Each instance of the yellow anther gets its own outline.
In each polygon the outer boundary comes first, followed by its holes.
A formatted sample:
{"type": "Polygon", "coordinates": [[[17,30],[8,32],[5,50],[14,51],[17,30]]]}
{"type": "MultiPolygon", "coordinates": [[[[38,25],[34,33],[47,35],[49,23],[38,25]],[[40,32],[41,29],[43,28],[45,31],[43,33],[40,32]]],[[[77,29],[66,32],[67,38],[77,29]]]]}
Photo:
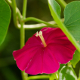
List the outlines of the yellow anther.
{"type": "Polygon", "coordinates": [[[37,38],[39,36],[45,48],[47,45],[44,38],[42,34],[42,31],[41,31],[38,33],[37,31],[36,36],[37,38]]]}

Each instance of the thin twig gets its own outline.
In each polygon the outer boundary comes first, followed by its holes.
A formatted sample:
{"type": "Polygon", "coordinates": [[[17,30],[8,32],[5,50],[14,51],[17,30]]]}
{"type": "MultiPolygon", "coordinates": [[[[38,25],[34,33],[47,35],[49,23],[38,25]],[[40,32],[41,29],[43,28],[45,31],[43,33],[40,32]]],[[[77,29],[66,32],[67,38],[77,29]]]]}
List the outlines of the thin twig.
{"type": "MultiPolygon", "coordinates": [[[[59,26],[57,26],[55,21],[51,21],[47,23],[52,24],[51,26],[50,25],[42,24],[44,23],[36,24],[28,25],[24,25],[24,28],[27,29],[36,29],[46,27],[57,27],[59,26]],[[54,26],[52,26],[52,25],[53,25],[54,26]]],[[[18,28],[20,28],[20,24],[18,24],[18,28]]],[[[63,23],[64,21],[64,19],[60,19],[62,20],[63,23]]]]}

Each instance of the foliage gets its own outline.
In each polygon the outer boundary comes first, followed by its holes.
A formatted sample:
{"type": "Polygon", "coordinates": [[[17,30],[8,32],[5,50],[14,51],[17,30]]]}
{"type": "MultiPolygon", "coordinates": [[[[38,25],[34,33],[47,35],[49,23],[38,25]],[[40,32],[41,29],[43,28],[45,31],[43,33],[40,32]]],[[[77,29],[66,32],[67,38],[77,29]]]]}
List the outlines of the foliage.
{"type": "Polygon", "coordinates": [[[8,5],[4,0],[0,0],[0,45],[1,45],[5,38],[7,33],[10,21],[11,14],[10,9],[8,5]]]}
{"type": "MultiPolygon", "coordinates": [[[[27,4],[27,0],[22,0],[21,1],[21,3],[20,8],[22,6],[22,1],[23,1],[23,7],[22,11],[21,9],[19,10],[17,7],[15,0],[0,0],[0,47],[0,63],[1,61],[0,68],[1,80],[11,80],[11,78],[12,77],[13,80],[21,80],[21,77],[17,77],[16,70],[18,74],[19,72],[19,76],[20,76],[20,72],[19,71],[16,67],[14,63],[15,63],[12,57],[12,52],[15,49],[19,49],[19,45],[20,47],[24,47],[23,46],[25,42],[25,39],[27,40],[29,37],[33,35],[33,33],[34,33],[41,28],[46,26],[55,27],[59,27],[65,34],[71,42],[76,48],[78,50],[76,50],[72,60],[67,64],[66,65],[62,64],[60,64],[60,69],[55,74],[47,75],[30,76],[30,74],[28,78],[28,75],[25,76],[23,71],[22,73],[22,78],[23,80],[38,79],[47,79],[54,80],[52,79],[67,80],[75,80],[80,79],[79,73],[74,73],[77,71],[74,71],[73,67],[76,68],[78,63],[80,59],[80,1],[69,0],[69,4],[66,5],[66,2],[63,0],[48,0],[48,5],[47,4],[46,0],[40,0],[39,2],[36,0],[33,1],[29,0],[28,1],[29,5],[28,5],[27,4]],[[64,22],[62,21],[61,12],[61,5],[64,9],[64,22]],[[12,8],[13,18],[13,22],[11,19],[11,25],[10,22],[11,14],[10,6],[12,8]],[[34,17],[27,17],[26,19],[26,13],[27,12],[28,15],[27,16],[36,16],[34,17]],[[45,22],[52,20],[53,17],[54,22],[45,22]],[[36,9],[34,11],[33,8],[33,6],[32,6],[33,4],[36,9]],[[20,29],[20,40],[19,37],[19,30],[17,29],[20,29]],[[38,9],[36,6],[36,4],[39,7],[38,9]],[[27,9],[26,9],[27,7],[25,6],[28,6],[28,12],[27,9]],[[37,13],[37,10],[38,10],[39,11],[41,12],[37,13]],[[32,24],[30,23],[36,23],[38,24],[32,24]],[[26,33],[24,29],[28,29],[26,31],[26,33]],[[48,8],[48,7],[45,6],[50,6],[49,7],[49,11],[48,8]],[[25,33],[27,37],[25,38],[25,33]],[[52,18],[50,15],[51,12],[52,18]],[[43,23],[44,24],[39,24],[39,23],[43,23]],[[43,8],[44,10],[43,12],[42,10],[43,8]],[[9,27],[9,25],[10,23],[10,29],[9,27]],[[9,75],[10,73],[11,75],[11,77],[9,75]],[[33,12],[31,12],[32,9],[33,11],[33,12]],[[45,18],[43,17],[44,15],[45,17],[45,18]],[[29,25],[28,24],[29,23],[31,24],[29,25]],[[6,58],[4,57],[10,57],[6,58]],[[15,69],[15,70],[12,69],[16,68],[15,69]],[[50,14],[49,12],[50,9],[50,14]],[[41,19],[36,19],[39,18],[41,19]],[[26,25],[25,22],[27,23],[26,25]],[[14,27],[15,24],[15,29],[14,27]],[[39,6],[40,4],[40,8],[39,6]],[[21,12],[19,11],[21,10],[21,12]],[[14,21],[14,25],[13,23],[14,21]],[[8,32],[8,28],[9,30],[8,32]],[[7,37],[6,35],[7,33],[7,37]],[[20,45],[19,44],[20,41],[20,45]],[[2,56],[2,60],[1,58],[2,56]],[[9,74],[7,73],[9,72],[9,74]],[[73,2],[70,2],[71,1],[73,2]],[[45,4],[47,5],[44,5],[45,4]],[[42,9],[41,8],[42,6],[42,9]],[[36,17],[38,18],[35,18],[36,17]],[[46,21],[43,21],[44,20],[46,21]],[[4,76],[6,77],[3,77],[4,76]]],[[[20,0],[17,0],[17,3],[20,2],[20,0]]],[[[79,70],[79,69],[80,68],[76,69],[79,70]]]]}

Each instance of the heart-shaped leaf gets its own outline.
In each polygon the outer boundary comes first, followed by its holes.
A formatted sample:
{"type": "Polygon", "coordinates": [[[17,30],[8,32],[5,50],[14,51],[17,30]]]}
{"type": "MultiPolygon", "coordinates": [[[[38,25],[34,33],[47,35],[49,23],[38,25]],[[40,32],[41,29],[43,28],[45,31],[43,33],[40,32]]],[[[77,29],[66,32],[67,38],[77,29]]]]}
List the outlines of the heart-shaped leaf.
{"type": "Polygon", "coordinates": [[[77,80],[76,74],[75,74],[74,70],[70,67],[66,66],[68,67],[64,66],[61,70],[59,74],[59,80],[77,80]]]}
{"type": "MultiPolygon", "coordinates": [[[[75,37],[73,37],[73,35],[69,32],[70,30],[69,31],[65,25],[67,24],[64,25],[61,20],[59,16],[58,11],[60,14],[60,7],[58,3],[54,0],[48,0],[48,2],[51,14],[54,19],[58,25],[59,27],[65,34],[72,43],[76,48],[76,50],[77,48],[79,52],[80,51],[80,47],[76,40],[75,41],[75,37]],[[57,11],[57,9],[58,9],[58,10],[57,11]]],[[[68,8],[66,16],[68,14],[69,16],[69,12],[70,10],[68,8]],[[68,12],[68,10],[69,10],[69,11],[68,12]]],[[[73,8],[73,10],[74,10],[74,9],[73,8]]],[[[66,10],[65,11],[66,13],[66,10]]],[[[76,10],[75,9],[75,11],[76,11],[76,10]]]]}
{"type": "Polygon", "coordinates": [[[0,0],[0,46],[4,40],[7,33],[8,28],[10,21],[11,13],[10,9],[8,5],[5,1],[6,0],[0,0]]]}
{"type": "Polygon", "coordinates": [[[64,11],[64,23],[66,27],[73,36],[78,43],[80,44],[80,1],[74,1],[70,3],[69,3],[66,7],[64,11]]]}

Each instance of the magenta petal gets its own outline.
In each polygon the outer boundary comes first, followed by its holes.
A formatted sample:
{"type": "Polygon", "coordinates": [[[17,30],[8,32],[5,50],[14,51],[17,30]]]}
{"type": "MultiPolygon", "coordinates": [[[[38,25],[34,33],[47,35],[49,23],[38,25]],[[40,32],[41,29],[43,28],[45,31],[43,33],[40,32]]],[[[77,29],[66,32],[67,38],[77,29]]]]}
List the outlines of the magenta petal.
{"type": "Polygon", "coordinates": [[[41,30],[43,34],[43,36],[46,42],[47,40],[51,34],[56,28],[44,27],[46,28],[42,28],[41,30]]]}
{"type": "Polygon", "coordinates": [[[67,63],[69,61],[73,58],[73,53],[74,55],[75,50],[71,50],[71,49],[65,46],[57,44],[51,44],[50,43],[49,48],[53,53],[55,57],[58,61],[59,62],[63,64],[63,63],[67,63]]]}
{"type": "Polygon", "coordinates": [[[47,73],[48,74],[56,72],[59,68],[59,64],[52,52],[47,46],[46,48],[43,55],[43,73],[47,73]]]}
{"type": "MultiPolygon", "coordinates": [[[[28,44],[30,45],[25,45],[22,49],[15,51],[13,51],[13,55],[15,60],[24,55],[28,53],[26,52],[28,52],[32,50],[36,50],[34,49],[38,47],[37,46],[30,44],[32,45],[28,44]]],[[[39,49],[41,46],[38,46],[39,49]]]]}
{"type": "Polygon", "coordinates": [[[38,49],[39,48],[33,48],[29,50],[28,50],[23,53],[16,59],[16,63],[19,69],[21,70],[25,70],[25,69],[28,65],[30,61],[35,55],[38,49]]]}
{"type": "Polygon", "coordinates": [[[37,37],[37,39],[35,35],[32,36],[32,37],[27,40],[29,41],[27,41],[25,46],[21,49],[13,52],[14,59],[16,60],[16,63],[19,69],[23,71],[24,70],[26,69],[29,63],[34,56],[38,50],[38,48],[39,50],[42,46],[40,38],[37,37]]]}
{"type": "MultiPolygon", "coordinates": [[[[48,35],[49,35],[47,39],[47,44],[48,44],[57,39],[59,39],[65,37],[67,40],[67,38],[63,32],[62,33],[61,29],[57,28],[53,29],[52,29],[51,33],[50,31],[48,35]]],[[[55,42],[54,41],[54,43],[55,43],[55,42]]]]}
{"type": "Polygon", "coordinates": [[[38,48],[42,47],[42,46],[41,42],[39,38],[37,40],[36,36],[33,35],[32,37],[27,40],[29,41],[27,41],[25,46],[21,49],[13,52],[13,55],[15,60],[19,57],[26,54],[27,50],[29,50],[27,51],[31,50],[31,48],[33,48],[38,47],[38,48]]]}
{"type": "Polygon", "coordinates": [[[67,39],[69,41],[67,37],[65,35],[61,30],[62,29],[56,28],[44,27],[46,28],[41,29],[41,30],[43,33],[44,38],[47,44],[54,42],[55,44],[55,41],[53,40],[63,38],[65,37],[65,39],[67,39]]]}
{"type": "Polygon", "coordinates": [[[72,59],[74,52],[75,52],[76,48],[72,45],[72,43],[68,40],[68,38],[65,36],[65,34],[61,31],[61,29],[58,28],[53,28],[52,29],[50,28],[50,29],[48,28],[47,29],[45,28],[42,29],[45,34],[44,34],[44,38],[46,38],[46,42],[48,44],[48,47],[49,47],[49,45],[52,45],[50,47],[52,52],[53,52],[53,54],[55,55],[55,57],[60,63],[66,63],[72,59]],[[46,32],[45,32],[45,29],[46,29],[46,32]],[[47,37],[45,37],[46,35],[47,37]],[[48,29],[49,29],[49,30],[48,29]]]}
{"type": "Polygon", "coordinates": [[[75,52],[76,49],[72,43],[65,37],[61,37],[60,39],[56,39],[54,40],[56,45],[57,44],[58,44],[68,48],[74,52],[75,52]]]}
{"type": "Polygon", "coordinates": [[[42,60],[43,56],[43,49],[39,49],[36,53],[35,55],[31,60],[27,67],[26,66],[25,72],[29,74],[34,75],[41,73],[42,73],[43,66],[42,63],[43,58],[42,60]]]}
{"type": "Polygon", "coordinates": [[[30,44],[34,45],[32,44],[37,45],[41,45],[41,41],[40,38],[35,36],[35,34],[31,37],[30,37],[26,43],[26,45],[30,44]]]}
{"type": "Polygon", "coordinates": [[[44,48],[40,50],[39,50],[37,54],[33,57],[28,66],[25,70],[26,73],[34,75],[41,73],[47,73],[48,74],[56,72],[59,68],[59,64],[57,60],[56,60],[54,56],[51,52],[52,51],[47,50],[49,49],[45,50],[44,48]]]}

